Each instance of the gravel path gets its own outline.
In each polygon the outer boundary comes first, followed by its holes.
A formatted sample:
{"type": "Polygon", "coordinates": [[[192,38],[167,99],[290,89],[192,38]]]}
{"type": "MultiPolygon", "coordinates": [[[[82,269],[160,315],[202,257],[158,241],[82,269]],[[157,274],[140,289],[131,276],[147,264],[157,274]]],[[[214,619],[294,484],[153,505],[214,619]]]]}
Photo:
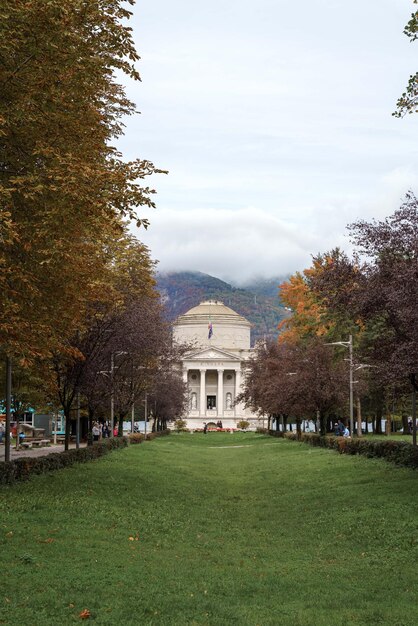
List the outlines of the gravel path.
{"type": "MultiPolygon", "coordinates": [[[[52,453],[59,453],[64,451],[64,444],[55,445],[51,445],[46,447],[39,448],[23,449],[16,451],[14,447],[11,450],[11,460],[23,457],[39,457],[48,455],[52,453]]],[[[4,445],[0,445],[0,461],[4,461],[4,445]]],[[[76,444],[70,444],[70,449],[74,449],[76,444]]],[[[80,447],[84,447],[87,445],[81,442],[80,447]]]]}

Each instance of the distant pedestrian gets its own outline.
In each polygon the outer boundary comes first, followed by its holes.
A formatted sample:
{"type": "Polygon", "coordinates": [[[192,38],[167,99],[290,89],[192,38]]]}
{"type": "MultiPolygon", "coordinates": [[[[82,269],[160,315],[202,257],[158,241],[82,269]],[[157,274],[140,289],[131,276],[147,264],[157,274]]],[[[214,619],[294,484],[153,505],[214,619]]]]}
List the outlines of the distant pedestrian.
{"type": "Polygon", "coordinates": [[[344,436],[345,430],[346,429],[341,419],[339,419],[337,424],[335,426],[335,435],[338,436],[344,436]]]}
{"type": "Polygon", "coordinates": [[[93,441],[97,442],[99,441],[100,433],[100,429],[97,423],[98,422],[95,422],[92,429],[93,441]]]}
{"type": "Polygon", "coordinates": [[[348,428],[346,426],[343,433],[343,437],[345,438],[349,438],[350,436],[350,432],[348,428]]]}
{"type": "Polygon", "coordinates": [[[203,433],[206,434],[207,434],[207,431],[208,427],[206,423],[204,423],[203,433]]]}

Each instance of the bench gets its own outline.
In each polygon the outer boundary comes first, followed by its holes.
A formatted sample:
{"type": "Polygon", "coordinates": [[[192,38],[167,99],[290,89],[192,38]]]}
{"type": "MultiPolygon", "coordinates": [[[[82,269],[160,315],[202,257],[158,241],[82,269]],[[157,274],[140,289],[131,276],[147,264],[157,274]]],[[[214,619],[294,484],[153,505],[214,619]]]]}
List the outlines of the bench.
{"type": "Polygon", "coordinates": [[[32,448],[32,442],[23,442],[19,445],[23,448],[28,449],[32,448]]]}

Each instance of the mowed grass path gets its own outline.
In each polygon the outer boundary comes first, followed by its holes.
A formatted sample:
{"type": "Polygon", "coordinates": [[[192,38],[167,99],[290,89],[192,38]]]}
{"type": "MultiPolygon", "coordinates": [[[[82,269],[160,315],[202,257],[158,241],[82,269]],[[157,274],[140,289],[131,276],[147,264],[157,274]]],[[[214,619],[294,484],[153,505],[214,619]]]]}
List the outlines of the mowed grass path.
{"type": "Polygon", "coordinates": [[[0,624],[45,626],[81,623],[80,612],[87,608],[91,615],[88,621],[96,624],[211,625],[309,625],[316,626],[361,625],[416,626],[418,622],[418,473],[380,461],[339,455],[335,452],[253,434],[207,434],[171,436],[114,453],[98,461],[32,479],[13,488],[0,488],[0,550],[1,568],[0,597],[0,624]]]}

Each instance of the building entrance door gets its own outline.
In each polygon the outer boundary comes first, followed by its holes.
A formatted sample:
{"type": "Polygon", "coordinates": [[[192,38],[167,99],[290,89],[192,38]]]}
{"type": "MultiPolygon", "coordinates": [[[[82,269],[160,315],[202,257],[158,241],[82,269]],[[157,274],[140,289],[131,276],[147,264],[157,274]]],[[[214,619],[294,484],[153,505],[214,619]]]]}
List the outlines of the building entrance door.
{"type": "Polygon", "coordinates": [[[211,410],[212,409],[216,409],[216,396],[214,395],[208,395],[207,398],[207,409],[211,410]]]}

